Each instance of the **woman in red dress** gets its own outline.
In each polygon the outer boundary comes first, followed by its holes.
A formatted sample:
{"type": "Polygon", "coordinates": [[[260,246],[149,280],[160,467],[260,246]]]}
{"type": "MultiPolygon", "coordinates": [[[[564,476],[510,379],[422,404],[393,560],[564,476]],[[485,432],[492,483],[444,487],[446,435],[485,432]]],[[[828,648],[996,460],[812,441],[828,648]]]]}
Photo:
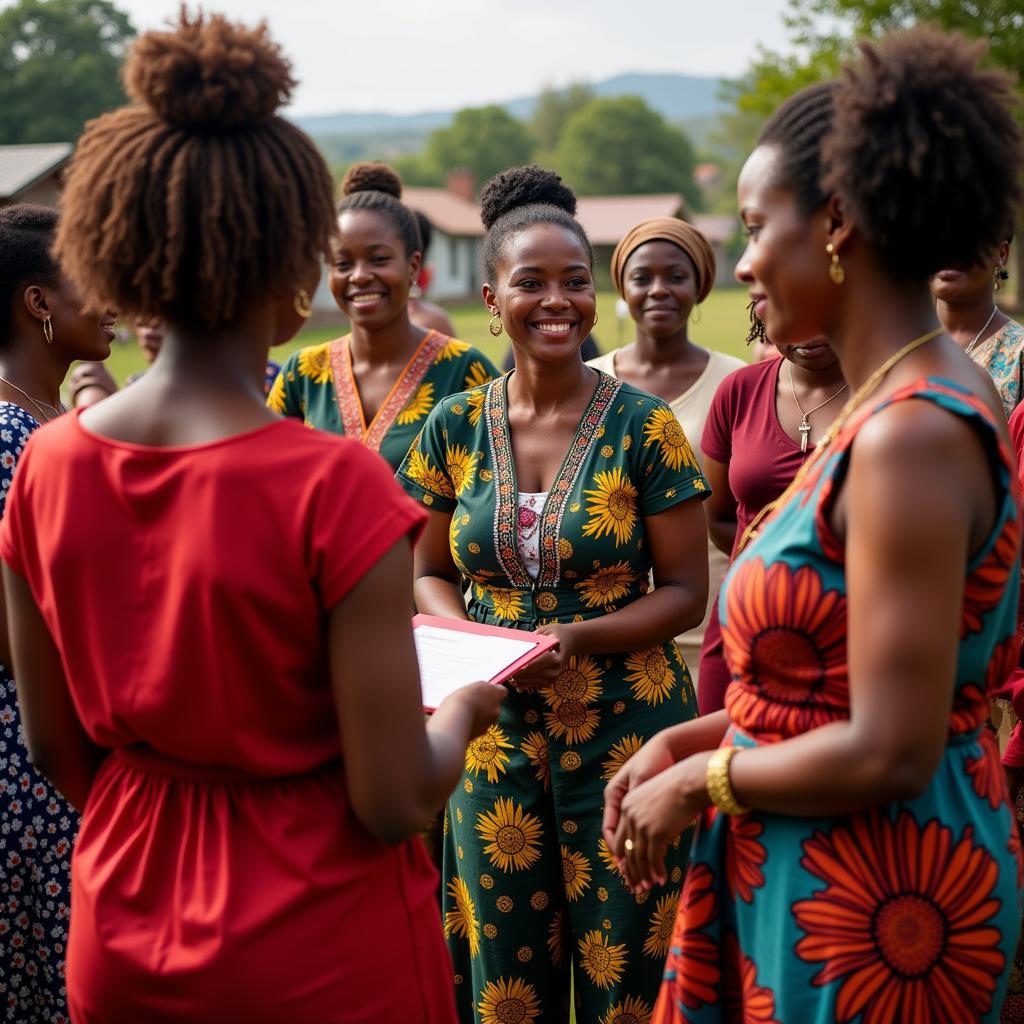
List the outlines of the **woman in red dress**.
{"type": "Polygon", "coordinates": [[[167,327],[161,357],[139,382],[96,406],[48,425],[27,446],[0,535],[15,668],[28,743],[34,761],[84,814],[74,857],[67,986],[72,1019],[83,1022],[454,1022],[450,969],[434,894],[437,877],[416,837],[460,776],[467,741],[495,720],[503,689],[478,683],[445,702],[425,727],[411,630],[411,542],[425,517],[399,490],[383,460],[359,444],[280,419],[265,407],[261,389],[268,350],[298,330],[334,225],[331,178],[309,138],[274,113],[293,87],[289,66],[265,32],[183,15],[176,31],[143,35],[128,62],[125,82],[136,105],[100,118],[82,136],[68,176],[56,249],[66,273],[89,304],[160,317],[167,327]]]}

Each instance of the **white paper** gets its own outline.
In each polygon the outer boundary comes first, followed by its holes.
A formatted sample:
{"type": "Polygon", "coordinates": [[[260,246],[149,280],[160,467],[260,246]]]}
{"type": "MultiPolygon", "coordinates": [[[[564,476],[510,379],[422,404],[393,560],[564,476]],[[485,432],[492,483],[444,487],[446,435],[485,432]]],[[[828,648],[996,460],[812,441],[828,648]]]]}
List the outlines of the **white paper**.
{"type": "Polygon", "coordinates": [[[452,692],[472,682],[492,679],[536,646],[536,641],[484,635],[428,625],[418,625],[413,629],[422,686],[424,707],[434,709],[452,692]]]}

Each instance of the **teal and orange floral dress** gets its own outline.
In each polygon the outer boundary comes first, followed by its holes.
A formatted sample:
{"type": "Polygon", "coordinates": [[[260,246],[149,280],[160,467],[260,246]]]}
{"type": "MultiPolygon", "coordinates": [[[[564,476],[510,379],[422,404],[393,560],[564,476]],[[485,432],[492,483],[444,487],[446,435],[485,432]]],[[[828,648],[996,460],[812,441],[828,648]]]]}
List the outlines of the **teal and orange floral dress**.
{"type": "MultiPolygon", "coordinates": [[[[549,689],[508,695],[496,725],[470,745],[463,777],[447,807],[443,855],[444,920],[453,958],[460,1019],[468,1024],[550,1024],[566,1021],[570,959],[575,960],[576,1019],[597,1024],[647,1019],[657,994],[689,847],[684,838],[669,853],[669,883],[635,898],[625,887],[601,835],[604,785],[652,734],[696,715],[693,684],[670,636],[660,645],[617,655],[576,655],[549,689]]],[[[644,596],[651,566],[644,519],[709,492],[684,433],[666,403],[602,373],[561,469],[543,501],[519,499],[506,407],[508,377],[444,400],[435,408],[397,476],[411,494],[434,510],[450,515],[451,558],[472,587],[468,615],[477,621],[530,631],[545,623],[581,621],[610,613],[644,596]],[[523,556],[529,542],[535,545],[536,562],[523,556]]]]}
{"type": "Polygon", "coordinates": [[[1015,471],[986,405],[954,383],[931,377],[899,391],[854,417],[796,492],[733,563],[719,602],[725,650],[733,678],[725,699],[735,732],[727,741],[744,747],[777,742],[850,716],[847,658],[847,593],[844,545],[829,528],[829,511],[848,468],[850,447],[865,419],[895,402],[925,399],[972,423],[991,453],[1000,496],[998,519],[988,540],[966,567],[958,661],[945,752],[928,789],[919,797],[843,816],[801,818],[756,812],[741,816],[706,813],[696,839],[655,1022],[723,1023],[968,1024],[997,1021],[1020,925],[1021,849],[995,742],[987,729],[988,693],[1003,682],[1015,661],[1020,529],[1015,471]]]}
{"type": "Polygon", "coordinates": [[[991,376],[1002,401],[1007,419],[1024,397],[1024,327],[1011,319],[988,339],[969,351],[969,356],[991,376]]]}
{"type": "Polygon", "coordinates": [[[358,438],[397,470],[431,409],[445,396],[492,380],[499,372],[483,353],[467,343],[432,330],[427,333],[375,417],[367,424],[352,367],[350,348],[351,335],[299,350],[286,361],[271,389],[266,404],[281,415],[303,419],[307,425],[330,432],[358,438]]]}

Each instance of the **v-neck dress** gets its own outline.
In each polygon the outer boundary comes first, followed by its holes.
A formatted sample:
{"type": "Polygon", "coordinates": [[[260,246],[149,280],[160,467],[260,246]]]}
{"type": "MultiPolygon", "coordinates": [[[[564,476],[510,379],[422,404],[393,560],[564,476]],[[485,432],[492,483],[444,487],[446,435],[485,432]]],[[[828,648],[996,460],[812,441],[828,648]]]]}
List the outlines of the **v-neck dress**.
{"type": "Polygon", "coordinates": [[[409,361],[375,417],[367,423],[352,367],[351,335],[299,350],[286,361],[267,398],[268,407],[282,415],[302,419],[307,425],[333,433],[353,437],[381,455],[396,470],[435,404],[448,395],[487,382],[499,375],[497,369],[483,353],[467,343],[430,330],[409,361]]]}
{"type": "MultiPolygon", "coordinates": [[[[443,910],[453,959],[459,1015],[464,1024],[501,1021],[562,1022],[569,991],[568,959],[575,958],[578,1021],[647,1019],[657,992],[689,845],[685,836],[669,851],[667,884],[636,898],[626,889],[601,835],[604,786],[625,760],[656,732],[695,716],[696,702],[688,673],[670,636],[661,644],[616,655],[575,655],[553,685],[539,692],[509,693],[497,723],[469,747],[463,779],[447,806],[443,856],[443,910]]],[[[545,623],[581,621],[609,614],[646,594],[651,563],[644,520],[689,499],[706,497],[709,490],[678,422],[663,401],[600,372],[594,394],[539,514],[539,572],[532,578],[519,551],[520,504],[507,413],[507,377],[443,400],[433,411],[398,474],[400,484],[427,507],[450,515],[451,558],[471,585],[470,619],[530,631],[545,623]]]]}

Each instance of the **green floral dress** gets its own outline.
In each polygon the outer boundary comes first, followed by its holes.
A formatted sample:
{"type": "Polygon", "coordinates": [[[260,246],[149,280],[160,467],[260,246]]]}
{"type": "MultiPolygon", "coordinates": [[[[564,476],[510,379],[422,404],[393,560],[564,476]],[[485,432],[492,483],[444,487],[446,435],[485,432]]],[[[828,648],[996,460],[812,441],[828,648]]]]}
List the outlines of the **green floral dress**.
{"type": "MultiPolygon", "coordinates": [[[[454,963],[460,1018],[467,1023],[566,1021],[569,960],[575,959],[577,1019],[592,1024],[647,1019],[658,991],[690,842],[684,837],[669,852],[668,885],[635,897],[626,889],[601,835],[604,785],[651,735],[697,714],[692,683],[671,636],[661,645],[614,655],[573,656],[561,676],[543,692],[509,693],[498,721],[467,752],[465,772],[446,813],[443,863],[444,919],[454,963]]],[[[397,474],[408,492],[436,511],[451,514],[450,538],[453,561],[472,585],[469,616],[476,621],[529,630],[546,623],[580,621],[613,612],[645,595],[650,567],[644,519],[709,491],[681,427],[665,402],[600,372],[592,398],[537,519],[539,564],[532,577],[520,551],[523,524],[507,417],[507,377],[440,401],[397,474]]]]}
{"type": "Polygon", "coordinates": [[[382,456],[397,470],[430,411],[442,397],[490,381],[498,371],[483,353],[466,343],[432,330],[426,335],[373,420],[367,424],[352,368],[350,348],[351,335],[297,351],[285,362],[266,400],[269,407],[282,415],[303,419],[308,426],[357,438],[382,456]]]}

